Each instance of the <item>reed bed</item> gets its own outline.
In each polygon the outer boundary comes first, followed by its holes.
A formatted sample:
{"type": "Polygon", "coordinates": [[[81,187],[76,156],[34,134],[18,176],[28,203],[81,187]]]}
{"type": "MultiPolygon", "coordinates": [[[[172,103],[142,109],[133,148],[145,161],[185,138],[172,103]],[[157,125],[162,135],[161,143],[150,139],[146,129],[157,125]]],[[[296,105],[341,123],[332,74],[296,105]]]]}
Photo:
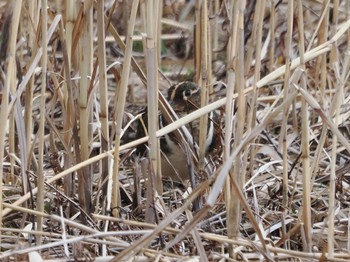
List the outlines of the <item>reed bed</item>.
{"type": "Polygon", "coordinates": [[[57,0],[27,1],[0,1],[0,90],[1,94],[0,129],[0,261],[73,261],[78,260],[115,261],[349,261],[350,144],[349,137],[350,1],[285,0],[238,1],[137,1],[69,1],[57,0]],[[194,164],[195,184],[180,185],[161,177],[159,138],[173,131],[187,146],[192,136],[184,125],[200,118],[199,143],[197,147],[188,146],[188,156],[194,164]],[[201,107],[187,116],[172,120],[172,110],[165,97],[170,85],[184,80],[197,82],[201,88],[201,107]],[[216,149],[209,154],[205,152],[208,113],[218,111],[216,149]],[[148,106],[149,133],[144,137],[136,137],[142,110],[148,106]],[[149,142],[149,159],[136,154],[137,145],[149,142]],[[171,124],[159,129],[158,111],[171,120],[171,124]]]}

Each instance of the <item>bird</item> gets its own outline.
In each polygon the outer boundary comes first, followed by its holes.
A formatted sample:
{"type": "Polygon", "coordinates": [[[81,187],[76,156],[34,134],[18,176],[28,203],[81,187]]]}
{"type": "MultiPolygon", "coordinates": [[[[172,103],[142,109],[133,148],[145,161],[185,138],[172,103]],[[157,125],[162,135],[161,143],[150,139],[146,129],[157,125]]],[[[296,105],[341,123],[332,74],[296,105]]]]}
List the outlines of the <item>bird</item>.
{"type": "MultiPolygon", "coordinates": [[[[176,182],[182,182],[190,178],[189,155],[190,153],[185,144],[180,141],[178,136],[175,131],[161,137],[160,140],[162,176],[170,178],[176,182]]],[[[200,105],[201,88],[196,83],[189,81],[184,81],[173,85],[168,90],[167,99],[171,107],[178,117],[180,118],[198,109],[200,105]]],[[[136,138],[140,138],[146,135],[147,131],[145,129],[148,123],[147,108],[142,111],[142,119],[137,128],[136,138]]],[[[186,125],[193,138],[193,141],[198,144],[199,134],[199,118],[186,125]]],[[[215,141],[214,130],[214,122],[209,118],[206,146],[208,152],[215,141]]],[[[161,113],[159,113],[159,129],[169,124],[161,113]]],[[[147,152],[147,146],[144,144],[138,146],[137,150],[138,154],[143,155],[147,152]]],[[[212,114],[208,117],[211,118],[212,114]]]]}
{"type": "MultiPolygon", "coordinates": [[[[180,118],[200,108],[201,89],[198,85],[193,82],[185,81],[178,84],[171,86],[168,91],[168,99],[169,103],[179,118],[180,118]]],[[[215,141],[215,126],[218,120],[217,113],[214,111],[209,114],[207,130],[206,151],[210,151],[211,147],[215,141]]],[[[197,119],[186,125],[192,136],[195,142],[198,144],[199,136],[199,119],[197,119]]]]}

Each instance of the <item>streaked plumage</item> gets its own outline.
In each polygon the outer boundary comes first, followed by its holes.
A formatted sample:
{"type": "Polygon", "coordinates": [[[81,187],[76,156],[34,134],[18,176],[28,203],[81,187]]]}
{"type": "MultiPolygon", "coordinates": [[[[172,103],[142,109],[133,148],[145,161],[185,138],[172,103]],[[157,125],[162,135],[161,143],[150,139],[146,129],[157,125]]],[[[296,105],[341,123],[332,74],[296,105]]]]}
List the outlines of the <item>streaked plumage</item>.
{"type": "MultiPolygon", "coordinates": [[[[162,153],[162,175],[165,177],[170,177],[175,181],[179,181],[189,179],[189,170],[187,156],[189,153],[183,148],[183,144],[179,142],[174,132],[164,136],[160,140],[160,145],[162,153]]],[[[193,82],[186,81],[171,86],[168,91],[168,99],[169,103],[176,114],[180,118],[198,109],[200,105],[200,88],[193,82]]],[[[199,119],[197,119],[187,125],[186,126],[193,137],[195,142],[198,143],[199,131],[199,119]]],[[[212,121],[208,120],[208,135],[211,137],[206,141],[208,150],[213,142],[214,132],[214,125],[212,121]]],[[[147,126],[147,109],[145,109],[142,119],[143,119],[144,125],[139,125],[138,131],[136,136],[139,138],[145,135],[145,131],[143,126],[147,126]]],[[[160,115],[159,120],[160,128],[167,125],[165,118],[160,115]]],[[[138,148],[140,153],[144,154],[146,148],[144,144],[138,148]]]]}

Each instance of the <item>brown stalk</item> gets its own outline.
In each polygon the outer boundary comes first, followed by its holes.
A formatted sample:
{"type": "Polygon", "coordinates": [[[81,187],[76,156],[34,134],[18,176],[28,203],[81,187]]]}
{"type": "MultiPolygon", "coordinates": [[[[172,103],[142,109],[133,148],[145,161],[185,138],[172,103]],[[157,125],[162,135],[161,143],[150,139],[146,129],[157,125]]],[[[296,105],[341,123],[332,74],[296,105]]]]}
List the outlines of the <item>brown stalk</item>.
{"type": "MultiPolygon", "coordinates": [[[[9,115],[9,102],[8,98],[10,94],[11,90],[11,86],[15,86],[16,81],[15,79],[16,63],[15,59],[16,55],[16,44],[21,8],[22,4],[22,0],[18,0],[11,3],[10,14],[12,11],[11,20],[11,26],[9,34],[8,44],[7,49],[7,54],[6,75],[5,84],[3,90],[1,107],[0,116],[0,120],[5,126],[0,129],[0,148],[2,148],[0,151],[0,192],[3,192],[2,183],[3,179],[4,159],[5,137],[8,130],[7,130],[6,126],[8,125],[9,115]]],[[[2,194],[0,194],[0,203],[3,203],[2,194]]],[[[2,225],[2,217],[0,214],[0,225],[2,225]]],[[[2,206],[0,204],[0,210],[2,213],[2,206]]],[[[24,181],[27,179],[23,177],[24,181]]]]}
{"type": "MultiPolygon", "coordinates": [[[[105,30],[106,27],[104,17],[104,1],[99,1],[96,3],[97,7],[97,32],[98,42],[97,40],[98,48],[98,55],[99,85],[101,116],[101,149],[103,153],[109,150],[109,126],[108,121],[109,117],[108,108],[108,92],[106,62],[105,30]]],[[[109,161],[108,158],[102,161],[101,180],[103,181],[107,178],[108,174],[109,161]]],[[[105,195],[107,194],[107,182],[102,190],[102,194],[105,195]]]]}
{"type": "Polygon", "coordinates": [[[147,105],[148,121],[149,143],[149,155],[151,167],[150,171],[153,176],[157,192],[161,195],[163,191],[161,181],[162,179],[160,169],[160,154],[159,141],[156,136],[156,132],[159,126],[158,121],[158,56],[159,52],[158,48],[160,44],[157,42],[158,28],[158,19],[159,12],[155,12],[159,9],[159,1],[152,1],[148,0],[145,4],[145,22],[146,30],[145,49],[146,57],[147,79],[147,105]]]}
{"type": "MultiPolygon", "coordinates": [[[[285,47],[283,55],[284,55],[286,69],[284,75],[284,80],[283,89],[284,99],[286,99],[289,92],[289,87],[291,74],[292,46],[293,23],[294,13],[294,1],[288,1],[288,5],[287,8],[288,12],[287,17],[287,29],[284,38],[284,43],[285,47]]],[[[282,193],[283,197],[282,204],[285,207],[287,207],[289,199],[288,194],[288,187],[289,183],[288,178],[288,172],[289,168],[288,161],[287,128],[288,118],[289,120],[290,109],[286,107],[283,112],[283,118],[281,126],[281,130],[279,138],[280,150],[282,154],[283,166],[283,180],[282,193]]],[[[286,208],[282,214],[283,218],[282,225],[282,235],[286,234],[286,226],[283,222],[287,213],[286,208]]]]}
{"type": "MultiPolygon", "coordinates": [[[[234,1],[230,2],[231,11],[228,15],[230,19],[231,23],[231,30],[230,37],[228,43],[227,58],[228,56],[227,65],[227,74],[228,74],[226,95],[227,99],[225,107],[225,126],[224,149],[224,161],[227,161],[229,156],[231,153],[231,141],[233,130],[233,125],[232,118],[234,109],[234,105],[232,99],[234,91],[235,86],[236,78],[234,70],[234,59],[236,55],[237,42],[238,20],[238,11],[235,7],[234,1]]],[[[233,190],[230,178],[226,178],[225,189],[225,200],[227,208],[227,217],[228,221],[233,221],[228,226],[228,237],[234,240],[234,236],[237,235],[237,225],[239,224],[237,212],[236,213],[238,203],[233,200],[232,195],[233,190]]],[[[233,251],[233,247],[231,244],[229,253],[230,257],[234,257],[233,251]]],[[[233,175],[229,172],[229,176],[233,175]]]]}
{"type": "MultiPolygon", "coordinates": [[[[262,32],[264,24],[263,22],[264,18],[264,7],[267,1],[263,0],[257,2],[255,9],[255,14],[253,30],[252,37],[251,41],[254,42],[254,46],[252,46],[252,50],[255,50],[254,80],[252,94],[249,100],[248,97],[249,110],[247,122],[247,133],[256,125],[257,117],[257,99],[259,95],[257,87],[257,83],[261,76],[262,56],[261,58],[262,40],[262,32]]],[[[251,159],[255,159],[257,151],[256,147],[252,145],[250,148],[250,152],[244,155],[243,166],[243,173],[246,173],[247,168],[246,170],[245,166],[249,164],[249,172],[253,173],[254,166],[254,162],[252,161],[248,164],[248,154],[251,159]]],[[[250,63],[246,65],[246,72],[248,68],[251,64],[250,63]]],[[[249,57],[245,60],[249,61],[249,57]]],[[[249,62],[252,62],[251,58],[249,62]]]]}
{"type": "MultiPolygon", "coordinates": [[[[200,50],[200,56],[198,61],[195,61],[200,65],[196,67],[201,71],[197,72],[199,84],[201,88],[201,106],[207,105],[209,98],[209,87],[211,83],[211,72],[210,67],[211,63],[211,59],[210,52],[211,54],[210,45],[211,40],[210,35],[210,30],[208,30],[209,25],[208,16],[208,6],[209,2],[205,1],[200,5],[200,11],[197,24],[196,30],[200,30],[200,32],[196,34],[201,37],[196,41],[196,48],[200,50]]],[[[207,131],[208,119],[208,115],[205,115],[200,118],[199,128],[199,141],[199,149],[198,166],[199,170],[204,170],[205,164],[206,145],[207,131]]]]}
{"type": "MultiPolygon", "coordinates": [[[[89,144],[91,133],[91,126],[89,122],[91,114],[91,107],[89,104],[88,92],[90,84],[90,78],[92,74],[93,55],[92,50],[93,33],[92,29],[93,23],[93,6],[85,2],[81,7],[84,11],[84,17],[83,22],[81,25],[81,36],[78,48],[80,49],[79,66],[80,75],[79,86],[79,97],[78,101],[79,105],[79,131],[77,128],[77,124],[76,122],[73,129],[75,152],[78,163],[89,158],[90,150],[89,144]]],[[[81,206],[87,213],[91,213],[92,204],[91,206],[92,196],[92,176],[88,166],[79,170],[79,177],[78,196],[81,206]]],[[[87,222],[85,216],[82,216],[82,220],[85,224],[87,222]]]]}
{"type": "Polygon", "coordinates": [[[130,16],[127,34],[123,68],[119,89],[119,93],[117,99],[118,103],[117,107],[116,124],[116,134],[114,154],[113,176],[112,181],[108,181],[113,184],[113,193],[112,197],[111,202],[113,209],[113,214],[116,218],[118,216],[118,212],[117,208],[119,204],[119,199],[118,195],[119,189],[119,159],[120,147],[122,128],[122,123],[125,105],[126,96],[127,92],[128,82],[130,72],[130,68],[132,56],[131,52],[132,50],[132,37],[134,30],[136,15],[137,10],[139,1],[135,0],[132,6],[131,14],[130,16]]]}

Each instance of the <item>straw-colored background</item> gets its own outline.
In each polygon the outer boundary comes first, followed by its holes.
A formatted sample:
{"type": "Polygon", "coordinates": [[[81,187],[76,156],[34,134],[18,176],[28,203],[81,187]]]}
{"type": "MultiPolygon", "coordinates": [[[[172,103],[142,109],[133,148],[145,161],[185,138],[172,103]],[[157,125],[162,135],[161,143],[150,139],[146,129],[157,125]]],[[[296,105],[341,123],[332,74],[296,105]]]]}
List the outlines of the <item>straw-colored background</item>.
{"type": "Polygon", "coordinates": [[[289,0],[231,1],[159,1],[112,1],[14,0],[0,2],[0,90],[1,94],[0,129],[0,233],[1,261],[61,261],[97,258],[101,261],[188,261],[262,260],[267,261],[350,261],[349,218],[350,185],[349,102],[350,1],[289,0]],[[208,120],[205,115],[214,110],[222,112],[216,128],[219,134],[215,154],[205,154],[205,132],[200,136],[198,149],[188,152],[199,184],[191,191],[161,180],[160,171],[153,174],[148,170],[159,170],[158,138],[200,117],[201,131],[208,120]],[[202,108],[158,131],[158,112],[169,112],[169,106],[164,97],[169,86],[184,80],[195,81],[202,88],[202,108]],[[148,104],[149,137],[135,138],[139,113],[148,104]],[[149,140],[149,160],[136,156],[134,147],[149,140]],[[201,209],[194,211],[193,204],[199,196],[201,209]]]}

